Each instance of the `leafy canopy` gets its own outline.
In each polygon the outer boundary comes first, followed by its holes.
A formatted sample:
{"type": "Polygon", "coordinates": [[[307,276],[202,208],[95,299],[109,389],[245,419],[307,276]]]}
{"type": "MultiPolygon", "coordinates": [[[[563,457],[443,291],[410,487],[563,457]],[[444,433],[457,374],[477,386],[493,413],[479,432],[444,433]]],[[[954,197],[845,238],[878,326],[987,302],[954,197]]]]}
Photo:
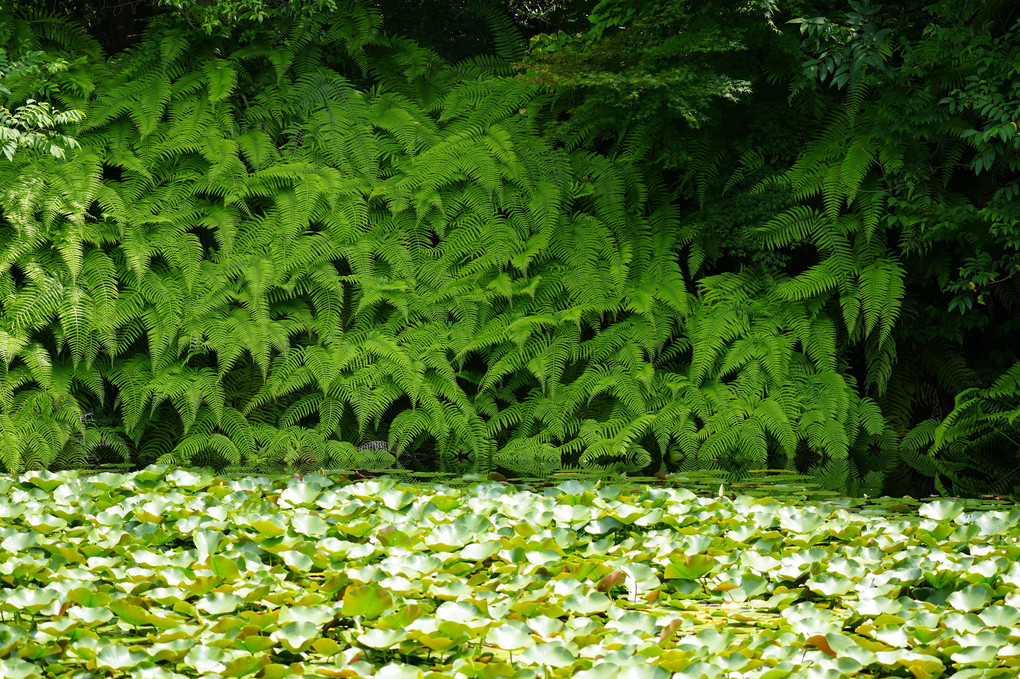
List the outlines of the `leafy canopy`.
{"type": "MultiPolygon", "coordinates": [[[[1017,477],[1015,364],[1016,310],[1016,88],[1010,4],[996,1],[831,9],[822,4],[602,2],[591,8],[589,28],[550,32],[525,42],[514,26],[537,26],[538,8],[507,14],[483,4],[460,46],[434,38],[435,51],[407,37],[428,32],[388,3],[180,3],[145,23],[145,32],[114,47],[27,2],[2,25],[8,59],[6,157],[0,164],[0,428],[5,469],[80,465],[107,460],[227,465],[244,469],[405,464],[485,472],[497,467],[525,475],[578,467],[598,473],[670,463],[685,469],[797,468],[845,491],[1006,492],[1017,477]]],[[[77,5],[88,32],[110,20],[101,2],[77,5]]]]}

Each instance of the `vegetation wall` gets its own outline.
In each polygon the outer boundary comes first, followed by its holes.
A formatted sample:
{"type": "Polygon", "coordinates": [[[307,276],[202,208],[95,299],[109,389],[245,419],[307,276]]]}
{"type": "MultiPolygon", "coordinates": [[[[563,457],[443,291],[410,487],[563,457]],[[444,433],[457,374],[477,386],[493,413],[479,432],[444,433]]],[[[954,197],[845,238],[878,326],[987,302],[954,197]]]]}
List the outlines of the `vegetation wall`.
{"type": "Polygon", "coordinates": [[[1020,368],[1016,368],[1018,83],[1016,9],[996,0],[831,7],[822,2],[622,2],[430,6],[412,2],[250,2],[138,4],[124,33],[111,36],[109,3],[20,3],[0,18],[0,143],[0,460],[6,470],[93,465],[111,459],[258,469],[419,465],[455,472],[542,474],[568,467],[599,471],[646,468],[799,469],[844,492],[1009,493],[1020,481],[1016,425],[1020,368]],[[436,14],[432,34],[420,21],[425,9],[436,14]]]}

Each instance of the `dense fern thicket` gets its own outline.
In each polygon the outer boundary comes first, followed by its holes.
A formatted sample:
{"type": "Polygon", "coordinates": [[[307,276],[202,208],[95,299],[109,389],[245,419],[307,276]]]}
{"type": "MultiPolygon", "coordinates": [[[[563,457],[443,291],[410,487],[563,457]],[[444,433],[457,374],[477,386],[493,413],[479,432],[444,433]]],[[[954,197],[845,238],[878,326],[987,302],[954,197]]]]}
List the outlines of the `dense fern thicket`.
{"type": "MultiPolygon", "coordinates": [[[[894,50],[879,20],[866,13],[808,21],[803,44],[769,2],[721,4],[700,12],[605,0],[593,11],[590,33],[537,37],[520,76],[525,47],[508,18],[491,8],[477,10],[489,52],[452,62],[396,32],[366,3],[248,28],[243,39],[216,38],[158,16],[133,48],[113,55],[61,17],[31,13],[1,20],[9,56],[51,65],[42,86],[25,77],[4,96],[5,111],[43,97],[70,116],[26,130],[43,138],[0,161],[0,459],[7,470],[92,464],[99,460],[268,468],[379,465],[423,459],[445,471],[542,474],[564,468],[629,469],[665,462],[686,469],[798,468],[843,491],[875,493],[906,478],[909,487],[960,493],[1005,492],[1017,462],[1011,440],[1019,392],[1009,340],[1016,126],[974,127],[997,94],[985,91],[966,60],[938,65],[938,45],[952,44],[959,7],[932,7],[924,40],[906,30],[894,50]],[[692,54],[686,67],[674,68],[669,51],[692,54]],[[657,40],[658,52],[640,53],[640,40],[657,40]],[[592,62],[603,69],[590,77],[575,77],[592,62]],[[918,67],[932,73],[918,95],[918,67]],[[958,167],[985,171],[976,182],[958,167]]],[[[993,55],[1013,29],[989,22],[976,51],[993,55]]]]}
{"type": "MultiPolygon", "coordinates": [[[[691,278],[757,292],[760,305],[810,304],[831,325],[839,372],[854,392],[873,398],[887,426],[867,453],[870,469],[885,469],[882,490],[894,493],[1008,493],[1020,486],[1020,437],[1015,369],[1017,358],[1017,219],[1020,82],[1016,77],[1020,15],[1014,2],[991,0],[895,3],[761,2],[771,23],[747,15],[752,4],[605,0],[592,15],[593,27],[585,34],[540,36],[529,60],[528,79],[557,91],[562,114],[551,132],[565,136],[591,133],[608,153],[664,169],[680,187],[677,201],[690,234],[691,278]],[[691,88],[712,75],[739,96],[700,98],[698,108],[674,102],[670,78],[689,63],[700,63],[700,78],[681,79],[680,87],[691,88]],[[712,19],[729,6],[729,21],[712,19]]],[[[802,460],[810,465],[818,451],[813,445],[802,460]]]]}
{"type": "Polygon", "coordinates": [[[1016,421],[1020,399],[1017,380],[1018,238],[1017,200],[1020,160],[1018,55],[1013,47],[1020,38],[1020,16],[1014,3],[991,0],[908,4],[895,9],[858,3],[845,15],[799,21],[809,56],[803,78],[793,82],[793,101],[813,113],[813,133],[791,168],[772,180],[791,190],[797,204],[767,223],[761,232],[770,247],[814,247],[815,258],[794,256],[796,274],[783,294],[800,299],[828,300],[856,350],[848,355],[850,369],[860,376],[899,438],[899,464],[890,478],[892,488],[921,485],[941,493],[1008,493],[1020,486],[1020,433],[1016,421]]]}

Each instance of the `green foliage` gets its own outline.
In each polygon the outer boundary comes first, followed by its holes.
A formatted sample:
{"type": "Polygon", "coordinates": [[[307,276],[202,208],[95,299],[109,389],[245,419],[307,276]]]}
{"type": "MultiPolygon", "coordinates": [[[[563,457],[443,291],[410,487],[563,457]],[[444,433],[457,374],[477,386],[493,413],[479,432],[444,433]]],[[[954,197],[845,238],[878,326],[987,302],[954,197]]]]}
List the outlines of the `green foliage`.
{"type": "MultiPolygon", "coordinates": [[[[1005,492],[990,479],[1014,478],[1016,444],[961,432],[954,455],[911,432],[949,415],[959,390],[991,383],[1016,361],[1017,259],[1015,184],[1017,159],[1015,54],[1003,48],[1015,39],[1016,26],[1007,3],[991,0],[882,8],[856,2],[844,17],[793,18],[804,38],[801,44],[743,23],[730,6],[687,5],[673,15],[654,3],[603,3],[592,15],[594,29],[582,35],[542,36],[534,41],[527,78],[555,89],[566,120],[549,129],[572,144],[587,143],[619,153],[645,167],[663,167],[682,190],[685,272],[703,294],[720,284],[714,303],[693,306],[684,333],[693,348],[689,375],[698,379],[729,346],[738,347],[725,387],[748,381],[764,396],[770,387],[750,376],[766,372],[747,360],[754,335],[764,356],[816,318],[833,331],[824,338],[831,351],[820,365],[820,351],[795,342],[793,351],[840,376],[843,396],[874,418],[845,473],[871,487],[899,488],[896,477],[913,476],[899,492],[1005,492]],[[723,73],[746,82],[742,103],[690,95],[700,114],[655,103],[656,65],[644,57],[665,50],[686,57],[669,62],[696,69],[700,78],[723,73]],[[698,26],[724,26],[735,38],[726,49],[687,59],[698,44],[698,26]],[[757,332],[746,312],[744,299],[752,299],[775,325],[757,332]],[[679,46],[657,30],[667,26],[687,39],[679,46]],[[795,312],[796,304],[811,305],[805,317],[795,312]]],[[[862,428],[823,409],[832,437],[803,438],[794,409],[784,413],[798,433],[797,466],[815,468],[862,428]]],[[[760,413],[743,406],[758,435],[720,424],[721,439],[743,451],[783,451],[760,413]]],[[[672,450],[688,469],[712,463],[714,456],[683,454],[675,444],[672,450]]],[[[795,372],[772,365],[779,383],[800,384],[795,372]]],[[[692,92],[671,87],[680,98],[692,92]]]]}
{"type": "Polygon", "coordinates": [[[61,128],[82,121],[83,114],[77,110],[55,110],[50,102],[38,99],[59,95],[61,81],[73,81],[74,73],[69,73],[71,66],[65,58],[82,47],[81,37],[59,25],[55,19],[47,18],[36,21],[34,29],[5,15],[0,17],[0,152],[9,162],[20,149],[29,149],[50,154],[57,158],[63,158],[68,150],[79,147],[75,139],[60,132],[61,128]],[[52,50],[43,50],[35,31],[45,32],[50,35],[52,50]]]}
{"type": "Polygon", "coordinates": [[[842,21],[820,18],[798,20],[812,58],[804,64],[806,78],[795,84],[795,95],[819,108],[821,127],[791,169],[780,178],[802,204],[787,210],[762,231],[771,247],[811,243],[819,260],[794,279],[802,295],[838,300],[850,340],[864,345],[868,386],[904,439],[899,451],[908,467],[933,480],[937,491],[954,493],[1007,492],[1015,486],[1016,446],[1010,421],[993,416],[1015,399],[1009,377],[995,378],[1015,363],[1014,281],[1010,272],[1016,270],[1015,209],[1011,199],[1019,160],[1020,138],[1011,119],[1020,103],[1020,83],[1008,75],[1017,56],[1002,47],[1015,39],[1017,28],[1006,3],[994,2],[936,3],[923,9],[905,6],[900,14],[925,27],[922,34],[903,32],[878,7],[859,2],[842,21]],[[817,81],[846,92],[835,100],[817,81]]]}
{"type": "MultiPolygon", "coordinates": [[[[393,456],[430,453],[446,471],[485,471],[496,465],[524,474],[566,466],[595,470],[649,465],[650,453],[738,470],[765,466],[775,459],[792,467],[797,446],[813,446],[818,457],[809,461],[837,486],[857,477],[851,454],[882,430],[836,367],[836,331],[810,302],[773,295],[785,283],[762,271],[703,280],[695,291],[676,259],[687,239],[666,186],[634,166],[585,151],[559,149],[541,137],[543,95],[534,87],[500,75],[506,65],[483,58],[452,66],[411,42],[377,33],[378,16],[352,7],[344,20],[297,27],[289,40],[201,58],[205,43],[155,23],[147,40],[116,61],[89,63],[97,94],[67,98],[86,115],[77,134],[83,148],[65,163],[18,157],[3,168],[3,330],[13,398],[64,397],[75,404],[67,416],[93,412],[95,421],[61,429],[39,460],[9,453],[6,468],[53,465],[72,439],[82,446],[91,426],[103,426],[105,447],[129,451],[133,461],[267,468],[358,464],[360,443],[384,438],[393,456]],[[58,388],[31,374],[32,349],[51,362],[59,360],[71,376],[58,388]],[[343,74],[362,70],[374,87],[358,90],[343,74]]],[[[29,439],[12,423],[13,450],[24,450],[29,439]]],[[[8,409],[27,419],[51,402],[32,398],[34,410],[8,409]]]]}
{"type": "Polygon", "coordinates": [[[846,14],[786,23],[772,3],[598,2],[586,31],[537,35],[527,56],[518,29],[537,15],[531,6],[509,17],[494,3],[449,8],[477,24],[461,46],[429,39],[440,53],[400,34],[399,3],[174,3],[129,50],[105,58],[97,42],[63,20],[23,9],[3,25],[9,130],[0,172],[0,351],[3,361],[3,468],[14,470],[117,459],[251,470],[374,467],[427,459],[449,472],[544,474],[561,468],[601,473],[672,463],[686,470],[797,469],[840,491],[876,493],[903,481],[910,492],[1001,493],[1017,466],[1014,424],[1017,311],[1017,157],[1015,55],[1004,50],[1017,31],[1003,2],[907,4],[888,14],[862,2],[846,14]],[[16,152],[27,144],[51,153],[16,152]]]}
{"type": "Polygon", "coordinates": [[[91,676],[293,676],[298,653],[303,676],[453,676],[469,672],[484,676],[749,676],[794,675],[937,677],[949,666],[964,676],[1014,675],[1020,568],[1015,558],[1020,511],[1004,501],[813,498],[806,504],[791,473],[697,494],[685,487],[693,478],[664,476],[653,485],[576,479],[520,485],[461,479],[441,484],[405,484],[388,477],[353,482],[337,474],[239,478],[156,466],[136,473],[39,472],[0,479],[4,511],[0,513],[0,562],[14,574],[0,593],[0,673],[7,678],[91,676]],[[69,563],[54,569],[41,567],[42,554],[55,554],[69,563]],[[51,643],[33,642],[44,633],[51,643]]]}
{"type": "Polygon", "coordinates": [[[824,17],[796,18],[789,23],[801,25],[801,30],[807,37],[809,50],[814,56],[803,64],[807,74],[840,89],[848,86],[852,88],[870,73],[887,74],[886,59],[892,55],[892,48],[887,40],[893,32],[892,28],[879,26],[878,20],[881,8],[866,1],[849,2],[852,11],[848,13],[844,24],[833,22],[824,17]]]}
{"type": "Polygon", "coordinates": [[[703,125],[718,102],[734,102],[751,92],[746,59],[751,47],[768,31],[776,4],[771,0],[678,3],[665,0],[602,0],[590,11],[588,29],[572,34],[562,31],[533,35],[521,78],[559,93],[559,107],[570,116],[549,129],[568,144],[579,144],[598,137],[601,145],[672,166],[678,140],[690,127],[703,125]]]}
{"type": "Polygon", "coordinates": [[[262,23],[268,20],[277,20],[293,17],[307,17],[337,11],[337,3],[333,0],[219,0],[212,2],[193,0],[158,0],[159,5],[170,7],[186,17],[207,33],[227,33],[239,24],[250,23],[262,23]]]}
{"type": "MultiPolygon", "coordinates": [[[[7,413],[23,422],[44,409],[54,387],[28,372],[36,352],[90,378],[60,385],[81,412],[96,411],[119,427],[136,460],[189,463],[210,452],[224,463],[259,466],[269,461],[350,464],[353,443],[388,435],[394,453],[429,446],[450,466],[467,452],[475,469],[489,468],[496,438],[518,428],[494,419],[498,398],[522,404],[557,390],[568,360],[587,361],[575,348],[584,313],[599,331],[597,317],[618,310],[630,275],[620,250],[632,248],[626,227],[644,222],[649,200],[639,177],[586,154],[557,153],[539,138],[525,109],[536,97],[530,87],[494,77],[485,62],[451,67],[415,45],[376,34],[373,14],[356,11],[342,21],[302,30],[290,46],[249,47],[215,61],[196,61],[183,32],[156,31],[127,58],[90,64],[105,88],[73,102],[87,113],[79,134],[83,150],[64,164],[17,157],[3,170],[3,319],[11,386],[7,413]],[[358,90],[323,62],[339,46],[379,82],[372,90],[358,90]],[[493,369],[472,374],[468,366],[492,358],[493,369]]],[[[4,431],[19,440],[3,457],[7,469],[53,464],[73,432],[66,426],[37,460],[20,454],[31,440],[13,424],[4,431]]],[[[561,444],[577,434],[562,428],[561,444]]]]}
{"type": "Polygon", "coordinates": [[[936,488],[942,493],[950,489],[970,494],[983,493],[1007,494],[1017,485],[1020,466],[1015,458],[1002,460],[1001,450],[1020,451],[1020,428],[1017,423],[1020,413],[1020,363],[1007,371],[987,389],[973,388],[963,390],[956,397],[955,407],[940,421],[932,419],[921,423],[912,433],[927,449],[926,453],[935,469],[936,488]],[[1012,462],[1015,466],[1011,469],[1007,466],[1012,462]]]}

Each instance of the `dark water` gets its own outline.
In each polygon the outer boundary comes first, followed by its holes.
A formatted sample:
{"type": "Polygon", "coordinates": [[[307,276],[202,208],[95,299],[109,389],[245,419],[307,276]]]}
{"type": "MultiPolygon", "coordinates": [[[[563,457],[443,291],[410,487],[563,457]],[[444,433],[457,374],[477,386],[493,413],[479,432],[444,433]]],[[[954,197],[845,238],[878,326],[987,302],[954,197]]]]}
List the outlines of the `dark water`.
{"type": "MultiPolygon", "coordinates": [[[[918,505],[936,498],[888,497],[848,497],[843,493],[825,488],[813,477],[788,470],[765,469],[748,471],[738,477],[723,470],[668,471],[660,460],[656,464],[593,470],[561,468],[542,475],[524,475],[499,467],[486,474],[473,474],[470,460],[456,461],[451,465],[441,464],[439,460],[425,457],[401,457],[388,467],[344,470],[292,465],[284,469],[268,469],[245,467],[204,466],[217,475],[227,477],[258,476],[274,478],[298,476],[309,473],[318,473],[330,477],[355,480],[385,475],[395,477],[408,484],[440,483],[451,486],[464,485],[481,480],[494,480],[522,487],[542,489],[570,480],[599,481],[603,484],[635,488],[652,486],[685,488],[704,496],[731,496],[744,495],[773,498],[778,501],[818,505],[833,505],[855,510],[875,509],[885,513],[915,513],[918,505]]],[[[989,495],[962,500],[968,509],[997,509],[1016,506],[1010,497],[989,495]]],[[[97,465],[83,472],[129,472],[138,469],[133,465],[122,463],[97,465]]]]}

